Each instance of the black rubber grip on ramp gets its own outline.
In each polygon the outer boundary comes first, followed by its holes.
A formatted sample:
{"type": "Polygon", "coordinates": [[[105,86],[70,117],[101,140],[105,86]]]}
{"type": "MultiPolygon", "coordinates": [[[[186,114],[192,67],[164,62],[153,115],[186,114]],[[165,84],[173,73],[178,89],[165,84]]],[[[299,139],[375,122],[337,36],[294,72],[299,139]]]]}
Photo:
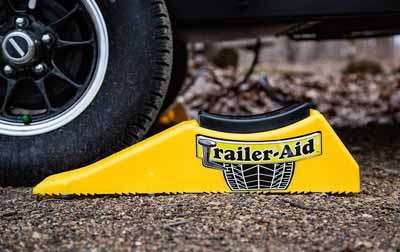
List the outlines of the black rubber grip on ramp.
{"type": "Polygon", "coordinates": [[[200,114],[200,126],[204,128],[229,133],[254,133],[263,132],[280,128],[293,124],[310,116],[310,111],[311,105],[307,103],[298,103],[275,111],[260,115],[242,116],[238,116],[220,115],[202,112],[200,114]]]}

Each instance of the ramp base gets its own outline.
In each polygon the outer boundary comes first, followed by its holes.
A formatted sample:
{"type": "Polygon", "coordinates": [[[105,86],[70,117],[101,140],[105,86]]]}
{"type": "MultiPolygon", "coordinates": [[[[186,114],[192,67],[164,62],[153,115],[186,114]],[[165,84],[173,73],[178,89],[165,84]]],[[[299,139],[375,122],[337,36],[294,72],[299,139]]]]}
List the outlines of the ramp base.
{"type": "MultiPolygon", "coordinates": [[[[278,127],[261,132],[262,125],[265,120],[247,119],[252,126],[248,129],[242,125],[234,122],[237,118],[228,118],[225,122],[229,127],[226,132],[216,129],[222,124],[213,125],[222,118],[213,119],[208,116],[204,117],[205,123],[201,127],[197,121],[186,121],[131,147],[89,166],[49,177],[34,188],[32,193],[42,195],[86,195],[188,193],[223,193],[232,192],[287,193],[325,192],[334,193],[356,193],[360,191],[360,175],[358,165],[326,120],[319,112],[307,109],[308,113],[293,121],[289,125],[281,126],[288,120],[278,123],[278,127]]],[[[279,119],[270,121],[267,125],[276,124],[279,119]]],[[[276,118],[287,110],[271,116],[276,118]]]]}

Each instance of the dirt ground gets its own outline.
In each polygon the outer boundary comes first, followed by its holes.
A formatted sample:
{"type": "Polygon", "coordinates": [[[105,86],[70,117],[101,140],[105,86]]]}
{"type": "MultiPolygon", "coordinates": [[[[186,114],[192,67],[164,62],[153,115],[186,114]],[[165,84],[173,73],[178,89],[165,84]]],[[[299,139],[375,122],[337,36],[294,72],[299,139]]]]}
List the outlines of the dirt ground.
{"type": "Polygon", "coordinates": [[[362,167],[362,194],[348,196],[321,194],[295,195],[254,195],[246,194],[210,195],[142,196],[106,197],[63,199],[37,199],[30,194],[31,188],[0,188],[0,252],[17,251],[149,251],[400,251],[400,126],[372,126],[361,129],[343,129],[338,131],[362,167]]]}

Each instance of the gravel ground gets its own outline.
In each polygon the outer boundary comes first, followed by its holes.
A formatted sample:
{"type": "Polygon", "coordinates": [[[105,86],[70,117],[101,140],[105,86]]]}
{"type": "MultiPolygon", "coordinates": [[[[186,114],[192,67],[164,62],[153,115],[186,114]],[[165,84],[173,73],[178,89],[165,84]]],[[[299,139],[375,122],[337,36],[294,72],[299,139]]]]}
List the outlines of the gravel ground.
{"type": "Polygon", "coordinates": [[[332,251],[400,251],[400,126],[377,126],[356,130],[346,129],[338,131],[359,162],[362,168],[362,194],[346,196],[321,194],[295,195],[256,195],[246,194],[212,195],[142,196],[108,197],[61,199],[37,199],[30,194],[30,188],[0,188],[0,251],[158,251],[332,251]]]}

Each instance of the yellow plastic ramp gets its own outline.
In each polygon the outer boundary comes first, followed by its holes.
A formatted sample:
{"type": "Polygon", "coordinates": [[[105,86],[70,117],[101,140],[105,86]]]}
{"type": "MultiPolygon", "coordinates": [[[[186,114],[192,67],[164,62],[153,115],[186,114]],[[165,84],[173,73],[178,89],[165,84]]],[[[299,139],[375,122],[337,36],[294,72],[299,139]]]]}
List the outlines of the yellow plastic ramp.
{"type": "Polygon", "coordinates": [[[193,121],[184,122],[142,142],[89,166],[49,177],[34,188],[32,193],[43,195],[85,195],[130,194],[189,193],[259,192],[290,193],[315,192],[346,193],[355,193],[360,191],[360,178],[358,165],[326,120],[319,112],[309,109],[308,104],[298,104],[265,115],[246,117],[234,117],[205,114],[200,115],[200,123],[193,121]]]}

